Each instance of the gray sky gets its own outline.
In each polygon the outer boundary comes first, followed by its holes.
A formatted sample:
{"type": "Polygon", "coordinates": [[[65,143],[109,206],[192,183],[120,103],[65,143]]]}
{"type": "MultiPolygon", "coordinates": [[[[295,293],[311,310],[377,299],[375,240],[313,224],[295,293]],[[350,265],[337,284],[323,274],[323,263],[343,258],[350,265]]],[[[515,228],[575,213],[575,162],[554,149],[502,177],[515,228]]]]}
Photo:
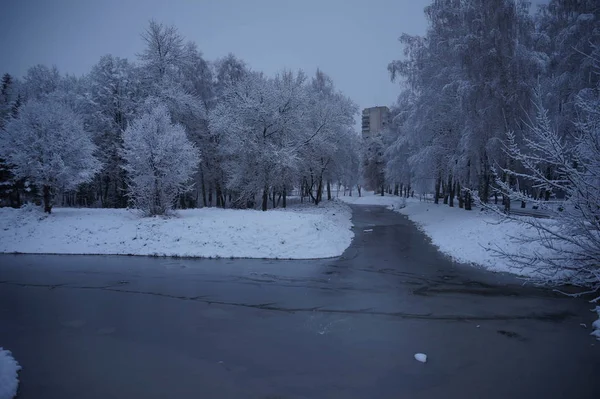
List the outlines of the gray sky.
{"type": "Polygon", "coordinates": [[[386,67],[391,60],[401,57],[402,48],[397,40],[401,33],[423,34],[427,25],[422,10],[431,0],[161,0],[4,0],[0,17],[0,73],[8,72],[21,77],[29,67],[39,63],[57,66],[62,73],[84,74],[106,53],[135,60],[135,54],[143,48],[140,35],[151,18],[166,24],[174,24],[186,39],[195,41],[207,60],[212,60],[231,52],[244,60],[253,68],[271,75],[284,68],[301,69],[312,75],[318,66],[333,78],[338,88],[353,99],[361,108],[377,105],[390,105],[399,93],[399,86],[390,82],[386,67]]]}

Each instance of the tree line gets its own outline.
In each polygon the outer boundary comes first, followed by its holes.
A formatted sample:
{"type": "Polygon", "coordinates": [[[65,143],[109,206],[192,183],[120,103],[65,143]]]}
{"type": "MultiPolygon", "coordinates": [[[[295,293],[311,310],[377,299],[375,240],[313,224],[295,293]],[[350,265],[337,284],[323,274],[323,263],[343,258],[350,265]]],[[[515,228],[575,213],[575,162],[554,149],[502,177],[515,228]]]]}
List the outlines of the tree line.
{"type": "MultiPolygon", "coordinates": [[[[436,203],[440,197],[452,207],[456,197],[469,210],[474,196],[486,203],[491,199],[502,200],[508,208],[510,202],[502,198],[497,180],[503,181],[534,199],[548,199],[556,193],[505,171],[523,168],[504,150],[508,132],[520,143],[531,133],[539,106],[545,108],[554,127],[565,138],[573,136],[577,130],[576,122],[582,111],[577,99],[586,91],[597,92],[600,76],[593,63],[600,58],[600,8],[595,0],[552,0],[534,10],[529,1],[513,0],[436,0],[424,9],[429,26],[424,36],[401,35],[400,40],[404,48],[404,58],[390,63],[388,68],[393,80],[400,79],[403,88],[393,109],[393,128],[380,139],[385,150],[385,177],[388,184],[411,185],[421,192],[432,192],[436,203]]],[[[557,172],[549,165],[544,172],[549,177],[557,172]]]]}
{"type": "Polygon", "coordinates": [[[529,2],[518,0],[434,0],[425,10],[429,28],[423,36],[401,35],[400,40],[404,47],[404,58],[390,63],[388,67],[392,79],[400,79],[403,88],[393,109],[393,128],[376,140],[384,152],[380,170],[387,185],[402,184],[433,195],[436,204],[441,199],[451,207],[457,198],[459,207],[469,210],[476,204],[533,227],[531,236],[517,238],[528,244],[536,242],[541,250],[509,254],[504,248],[491,249],[519,265],[537,270],[542,280],[548,278],[580,286],[591,286],[596,293],[600,288],[600,8],[597,0],[551,0],[534,10],[529,2]],[[514,200],[524,208],[528,202],[552,217],[551,221],[511,216],[511,204],[514,200]]]}
{"type": "Polygon", "coordinates": [[[151,21],[142,36],[145,45],[136,62],[106,54],[83,76],[61,75],[57,68],[40,65],[32,66],[21,80],[5,73],[0,90],[0,205],[20,206],[26,200],[41,200],[49,213],[54,202],[64,206],[88,206],[114,208],[133,206],[150,215],[163,214],[174,208],[210,206],[246,208],[286,206],[286,199],[295,188],[302,197],[318,204],[326,194],[331,199],[331,184],[355,185],[359,177],[358,157],[360,138],[353,128],[357,106],[336,88],[332,79],[319,69],[312,78],[303,73],[285,70],[273,77],[254,70],[232,54],[214,61],[206,61],[194,42],[186,42],[175,27],[151,21]]]}

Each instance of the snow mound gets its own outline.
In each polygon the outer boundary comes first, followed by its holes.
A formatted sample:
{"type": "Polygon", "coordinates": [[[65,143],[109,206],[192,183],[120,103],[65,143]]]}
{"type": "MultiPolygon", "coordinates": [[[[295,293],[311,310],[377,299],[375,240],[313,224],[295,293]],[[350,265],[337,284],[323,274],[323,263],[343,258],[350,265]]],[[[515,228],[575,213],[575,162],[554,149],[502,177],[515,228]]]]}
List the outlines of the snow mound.
{"type": "Polygon", "coordinates": [[[0,209],[0,253],[93,254],[147,255],[156,256],[308,259],[340,256],[350,244],[353,237],[351,218],[351,211],[348,206],[337,201],[324,201],[318,206],[311,204],[300,204],[284,210],[278,209],[266,211],[207,208],[176,211],[171,218],[155,217],[142,218],[135,212],[123,209],[90,209],[56,208],[51,215],[45,215],[38,209],[0,209]]]}
{"type": "Polygon", "coordinates": [[[414,356],[415,360],[420,361],[418,362],[426,363],[427,361],[427,355],[423,353],[416,353],[414,356]]]}
{"type": "Polygon", "coordinates": [[[21,368],[17,361],[12,356],[11,352],[0,347],[0,399],[11,399],[16,396],[19,381],[18,378],[18,372],[21,368]]]}
{"type": "Polygon", "coordinates": [[[596,337],[599,341],[600,339],[600,306],[597,306],[593,311],[597,312],[599,319],[593,322],[592,325],[593,330],[591,334],[591,335],[596,337]]]}

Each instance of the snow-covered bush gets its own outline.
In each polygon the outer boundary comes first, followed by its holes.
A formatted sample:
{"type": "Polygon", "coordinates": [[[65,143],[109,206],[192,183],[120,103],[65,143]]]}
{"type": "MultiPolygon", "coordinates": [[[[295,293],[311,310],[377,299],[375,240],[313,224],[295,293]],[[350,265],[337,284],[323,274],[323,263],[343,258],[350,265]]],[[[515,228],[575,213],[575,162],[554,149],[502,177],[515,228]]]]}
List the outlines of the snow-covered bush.
{"type": "Polygon", "coordinates": [[[123,135],[123,145],[122,156],[125,161],[124,168],[128,174],[128,195],[134,206],[150,216],[157,215],[164,215],[171,210],[178,195],[190,189],[192,185],[190,181],[200,161],[200,153],[188,139],[185,130],[181,125],[171,123],[171,117],[165,105],[155,104],[152,108],[128,126],[123,135]]]}
{"type": "Polygon", "coordinates": [[[599,316],[598,320],[594,321],[592,325],[593,330],[591,334],[591,335],[595,336],[599,341],[600,339],[600,306],[598,306],[592,311],[595,311],[598,315],[599,316]]]}
{"type": "Polygon", "coordinates": [[[555,222],[551,223],[532,218],[520,219],[524,222],[536,228],[537,234],[526,239],[538,241],[544,250],[526,255],[502,254],[521,264],[538,267],[555,280],[582,286],[591,286],[595,292],[600,288],[600,87],[594,90],[583,90],[576,101],[580,114],[573,136],[564,137],[553,127],[546,110],[538,103],[538,114],[529,136],[523,138],[523,145],[519,145],[514,135],[509,133],[506,151],[510,158],[523,168],[523,172],[506,169],[502,171],[515,178],[496,181],[502,192],[514,200],[531,201],[518,189],[517,184],[509,184],[506,180],[530,182],[533,187],[565,195],[564,206],[556,207],[542,200],[537,203],[538,207],[551,215],[555,222]]]}
{"type": "Polygon", "coordinates": [[[91,181],[96,173],[100,170],[101,164],[93,155],[96,149],[84,127],[82,119],[58,98],[54,97],[40,100],[31,100],[20,109],[18,117],[9,121],[0,135],[0,157],[6,160],[16,178],[27,178],[43,193],[44,211],[51,213],[53,196],[57,189],[68,190],[75,189],[79,184],[91,181]]]}

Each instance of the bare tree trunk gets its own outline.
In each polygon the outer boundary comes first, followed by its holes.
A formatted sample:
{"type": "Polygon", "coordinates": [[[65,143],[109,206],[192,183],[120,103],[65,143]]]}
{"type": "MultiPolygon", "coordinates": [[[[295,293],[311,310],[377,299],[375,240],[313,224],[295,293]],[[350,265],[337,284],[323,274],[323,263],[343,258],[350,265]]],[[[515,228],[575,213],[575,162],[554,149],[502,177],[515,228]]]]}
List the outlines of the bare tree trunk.
{"type": "Polygon", "coordinates": [[[448,204],[449,191],[450,189],[447,183],[442,182],[442,191],[444,195],[443,202],[444,206],[448,204]]]}
{"type": "Polygon", "coordinates": [[[50,186],[44,184],[43,189],[43,190],[44,212],[49,213],[51,213],[52,207],[52,199],[51,190],[50,186]]]}
{"type": "MultiPolygon", "coordinates": [[[[471,210],[470,192],[468,191],[463,188],[461,194],[463,196],[464,200],[464,209],[467,210],[471,210]]],[[[470,185],[471,171],[471,160],[469,159],[467,163],[467,177],[466,179],[467,185],[470,185]]]]}
{"type": "Polygon", "coordinates": [[[321,176],[319,179],[316,196],[315,199],[315,205],[317,205],[321,202],[323,189],[323,181],[321,176]]]}
{"type": "Polygon", "coordinates": [[[436,179],[435,185],[434,204],[439,204],[439,199],[441,183],[441,175],[437,175],[439,176],[436,179]]]}
{"type": "Polygon", "coordinates": [[[265,185],[264,190],[263,188],[262,203],[262,211],[267,211],[268,205],[268,197],[269,191],[268,186],[265,185]]]}
{"type": "Polygon", "coordinates": [[[449,205],[450,207],[454,207],[455,186],[452,181],[452,176],[450,173],[448,181],[449,191],[449,205]]]}
{"type": "Polygon", "coordinates": [[[215,186],[216,204],[217,207],[224,207],[222,194],[220,186],[221,185],[217,182],[215,186]]]}
{"type": "Polygon", "coordinates": [[[394,186],[394,191],[393,195],[398,196],[399,194],[399,185],[397,182],[394,186]]]}
{"type": "Polygon", "coordinates": [[[330,181],[328,179],[327,182],[327,198],[328,200],[332,200],[331,191],[330,181]]]}
{"type": "MultiPolygon", "coordinates": [[[[505,213],[509,214],[511,207],[511,198],[507,195],[503,195],[504,199],[504,209],[505,213]]],[[[510,183],[510,174],[506,172],[505,177],[505,183],[510,187],[512,187],[510,183]]],[[[507,169],[511,171],[511,160],[509,159],[507,163],[507,169]]]]}
{"type": "Polygon", "coordinates": [[[201,187],[201,189],[203,204],[204,207],[207,207],[207,202],[206,187],[204,175],[204,174],[201,167],[200,169],[201,187]]]}
{"type": "Polygon", "coordinates": [[[469,190],[465,190],[464,194],[465,200],[464,209],[467,210],[472,210],[472,200],[471,193],[469,190]]]}
{"type": "Polygon", "coordinates": [[[285,208],[286,208],[287,202],[287,191],[285,185],[283,188],[283,198],[282,207],[285,208]]]}
{"type": "Polygon", "coordinates": [[[489,191],[490,186],[489,165],[487,154],[488,153],[484,151],[482,162],[482,180],[480,198],[484,203],[488,203],[489,201],[490,189],[489,191]]]}
{"type": "Polygon", "coordinates": [[[382,183],[381,190],[381,195],[383,198],[385,191],[385,187],[382,183]]]}

